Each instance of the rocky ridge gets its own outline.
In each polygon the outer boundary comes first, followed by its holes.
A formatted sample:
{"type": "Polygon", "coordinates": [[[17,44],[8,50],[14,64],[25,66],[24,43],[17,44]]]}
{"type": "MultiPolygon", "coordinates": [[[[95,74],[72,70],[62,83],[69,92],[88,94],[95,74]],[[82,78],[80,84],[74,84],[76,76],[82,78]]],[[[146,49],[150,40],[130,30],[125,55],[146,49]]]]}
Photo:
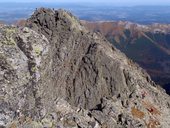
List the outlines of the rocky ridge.
{"type": "Polygon", "coordinates": [[[27,128],[41,128],[45,127],[49,128],[53,127],[62,128],[123,128],[125,127],[130,128],[134,127],[149,128],[154,128],[161,127],[168,128],[170,125],[170,97],[157,85],[152,81],[147,73],[137,65],[130,60],[122,53],[110,44],[103,36],[98,33],[92,33],[85,29],[78,19],[68,12],[63,10],[55,10],[40,8],[26,21],[25,27],[3,26],[0,29],[0,80],[1,84],[0,108],[0,127],[27,128]]]}
{"type": "Polygon", "coordinates": [[[117,33],[121,34],[121,32],[125,29],[130,29],[131,31],[142,32],[140,31],[144,32],[161,33],[162,33],[166,34],[170,32],[170,26],[169,24],[165,24],[155,23],[148,25],[144,25],[140,24],[127,21],[99,21],[93,22],[82,20],[81,19],[81,23],[87,27],[87,28],[91,30],[98,29],[103,33],[101,34],[105,34],[104,35],[108,33],[108,31],[112,32],[114,35],[114,33],[117,29],[117,33]]]}
{"type": "Polygon", "coordinates": [[[82,22],[88,29],[92,31],[96,31],[102,33],[113,45],[124,53],[130,58],[137,63],[148,72],[152,79],[153,80],[158,84],[160,84],[170,95],[170,73],[169,75],[170,70],[169,66],[170,62],[170,25],[166,24],[160,24],[142,25],[134,23],[128,22],[121,22],[123,21],[117,22],[94,22],[82,21],[82,22]]]}

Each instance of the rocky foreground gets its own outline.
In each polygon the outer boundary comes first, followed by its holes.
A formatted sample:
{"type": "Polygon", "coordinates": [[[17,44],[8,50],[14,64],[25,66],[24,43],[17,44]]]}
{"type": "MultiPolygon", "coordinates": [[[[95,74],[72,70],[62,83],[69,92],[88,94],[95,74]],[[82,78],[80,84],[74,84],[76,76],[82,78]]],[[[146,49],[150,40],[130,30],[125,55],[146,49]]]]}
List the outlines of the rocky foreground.
{"type": "Polygon", "coordinates": [[[166,94],[164,90],[154,83],[146,72],[130,60],[122,53],[111,45],[104,37],[97,33],[93,33],[86,30],[74,16],[68,12],[63,10],[53,10],[41,8],[37,10],[26,22],[25,27],[6,26],[2,25],[0,28],[0,127],[5,128],[88,128],[170,128],[170,97],[166,94]]]}

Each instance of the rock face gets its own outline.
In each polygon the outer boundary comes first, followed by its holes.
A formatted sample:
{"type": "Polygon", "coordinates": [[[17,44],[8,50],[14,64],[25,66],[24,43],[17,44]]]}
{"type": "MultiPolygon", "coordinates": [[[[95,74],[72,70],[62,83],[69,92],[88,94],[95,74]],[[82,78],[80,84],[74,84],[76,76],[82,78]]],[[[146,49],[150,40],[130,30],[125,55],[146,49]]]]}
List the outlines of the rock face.
{"type": "Polygon", "coordinates": [[[56,11],[42,8],[36,11],[26,22],[25,27],[19,28],[8,26],[2,26],[0,29],[0,78],[1,85],[0,96],[0,127],[38,128],[50,127],[59,128],[125,128],[123,127],[131,128],[142,127],[154,128],[158,127],[169,128],[170,124],[170,97],[158,86],[154,84],[147,73],[137,65],[130,60],[122,53],[111,45],[102,35],[96,33],[92,33],[85,29],[75,17],[67,11],[61,10],[56,11]]]}
{"type": "Polygon", "coordinates": [[[170,61],[170,29],[170,25],[162,24],[142,25],[134,23],[128,22],[121,22],[123,21],[115,22],[92,22],[82,21],[82,24],[90,30],[93,31],[97,31],[101,33],[117,48],[124,53],[130,58],[137,63],[148,72],[152,79],[153,80],[158,84],[165,88],[168,94],[169,93],[170,95],[170,65],[169,67],[170,61]]]}

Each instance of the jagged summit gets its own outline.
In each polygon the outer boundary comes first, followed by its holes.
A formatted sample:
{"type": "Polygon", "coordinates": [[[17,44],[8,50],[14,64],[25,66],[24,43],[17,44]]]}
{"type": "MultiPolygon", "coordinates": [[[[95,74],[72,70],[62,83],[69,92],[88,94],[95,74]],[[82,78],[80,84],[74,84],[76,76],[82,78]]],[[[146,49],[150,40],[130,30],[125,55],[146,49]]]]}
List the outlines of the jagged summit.
{"type": "Polygon", "coordinates": [[[169,122],[170,118],[170,98],[164,91],[154,84],[146,72],[130,60],[122,53],[111,45],[102,35],[90,32],[83,27],[78,19],[68,12],[63,10],[55,10],[40,8],[26,21],[25,27],[18,28],[12,27],[2,27],[0,33],[1,38],[0,59],[1,67],[0,65],[1,95],[0,101],[1,107],[4,111],[0,111],[0,125],[6,127],[16,126],[17,127],[36,127],[41,128],[45,127],[78,128],[100,128],[129,127],[154,128],[160,126],[166,128],[170,126],[169,122]]]}
{"type": "Polygon", "coordinates": [[[47,9],[43,8],[39,8],[41,9],[37,9],[31,17],[31,18],[27,20],[27,26],[34,29],[39,29],[35,27],[37,27],[46,28],[47,32],[42,32],[48,36],[51,36],[52,34],[51,30],[52,31],[56,31],[55,30],[57,26],[58,21],[62,22],[62,25],[65,26],[65,30],[66,30],[70,31],[74,29],[77,30],[83,30],[85,31],[84,27],[81,24],[78,19],[69,12],[65,10],[62,9],[56,10],[47,9]]]}

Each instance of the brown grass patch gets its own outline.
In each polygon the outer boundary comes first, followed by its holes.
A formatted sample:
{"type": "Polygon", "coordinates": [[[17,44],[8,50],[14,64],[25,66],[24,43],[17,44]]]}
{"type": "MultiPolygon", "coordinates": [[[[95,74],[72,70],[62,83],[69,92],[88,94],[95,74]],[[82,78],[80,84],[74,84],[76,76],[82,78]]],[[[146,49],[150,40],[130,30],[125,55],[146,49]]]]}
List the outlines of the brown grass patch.
{"type": "Polygon", "coordinates": [[[139,110],[134,107],[132,107],[131,112],[134,118],[135,117],[141,119],[143,119],[145,115],[144,112],[143,112],[139,110]]]}
{"type": "Polygon", "coordinates": [[[150,120],[148,124],[147,123],[147,128],[158,128],[156,127],[160,125],[160,122],[156,120],[150,120]]]}

